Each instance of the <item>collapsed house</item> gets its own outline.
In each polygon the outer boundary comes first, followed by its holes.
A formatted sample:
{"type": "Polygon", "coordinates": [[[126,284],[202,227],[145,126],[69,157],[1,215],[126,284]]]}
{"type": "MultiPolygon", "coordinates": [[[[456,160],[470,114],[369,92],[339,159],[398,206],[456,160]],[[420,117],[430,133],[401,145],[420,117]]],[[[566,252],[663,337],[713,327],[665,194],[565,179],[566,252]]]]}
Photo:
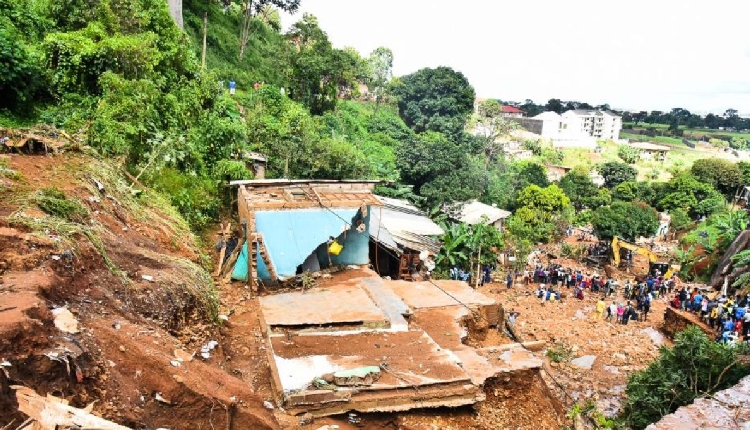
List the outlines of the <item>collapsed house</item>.
{"type": "Polygon", "coordinates": [[[293,277],[304,272],[314,272],[334,266],[359,265],[369,265],[369,234],[368,229],[371,207],[381,205],[371,192],[377,181],[296,180],[271,179],[265,180],[232,181],[229,185],[238,186],[237,207],[245,241],[232,275],[233,279],[272,283],[293,277]]]}
{"type": "Polygon", "coordinates": [[[518,343],[477,349],[466,344],[469,337],[483,338],[491,327],[503,329],[504,318],[500,304],[459,281],[438,281],[410,282],[388,279],[393,268],[400,274],[404,263],[420,253],[438,253],[440,246],[435,237],[443,231],[409,203],[372,195],[373,182],[363,181],[279,180],[233,181],[238,188],[238,211],[246,244],[241,246],[246,259],[239,258],[234,268],[234,278],[272,283],[303,273],[347,265],[348,270],[319,276],[303,290],[257,297],[276,403],[290,413],[323,416],[349,412],[402,411],[416,408],[470,405],[485,399],[484,383],[510,371],[539,369],[542,362],[518,343]],[[379,274],[367,266],[380,267],[379,274]],[[380,258],[378,251],[389,257],[380,258]]]}
{"type": "Polygon", "coordinates": [[[470,336],[483,337],[491,327],[502,327],[503,315],[499,304],[460,281],[438,281],[412,282],[383,279],[368,268],[335,273],[323,286],[302,291],[259,297],[262,329],[266,335],[266,348],[276,403],[291,414],[334,415],[354,410],[361,412],[391,412],[430,407],[456,407],[485,401],[484,387],[487,382],[510,372],[540,369],[542,362],[520,344],[510,344],[476,349],[466,344],[470,336]]]}

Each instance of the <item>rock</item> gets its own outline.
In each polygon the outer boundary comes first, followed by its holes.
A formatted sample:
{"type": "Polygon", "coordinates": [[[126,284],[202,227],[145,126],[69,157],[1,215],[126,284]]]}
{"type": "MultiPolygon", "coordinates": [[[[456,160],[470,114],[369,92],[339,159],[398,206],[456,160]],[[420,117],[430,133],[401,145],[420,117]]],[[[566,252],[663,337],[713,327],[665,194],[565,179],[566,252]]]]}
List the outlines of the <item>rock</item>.
{"type": "Polygon", "coordinates": [[[264,401],[263,404],[265,408],[269,410],[273,410],[274,409],[274,405],[270,402],[268,401],[264,401]]]}
{"type": "Polygon", "coordinates": [[[585,355],[587,356],[582,356],[572,360],[571,364],[577,367],[584,369],[591,369],[597,356],[591,355],[585,355]]]}
{"type": "Polygon", "coordinates": [[[54,316],[54,325],[61,331],[71,334],[75,334],[79,332],[78,326],[78,322],[70,310],[65,307],[57,308],[51,311],[54,316]]]}
{"type": "Polygon", "coordinates": [[[119,349],[121,352],[125,352],[126,350],[124,346],[122,344],[121,346],[120,344],[119,349]]]}

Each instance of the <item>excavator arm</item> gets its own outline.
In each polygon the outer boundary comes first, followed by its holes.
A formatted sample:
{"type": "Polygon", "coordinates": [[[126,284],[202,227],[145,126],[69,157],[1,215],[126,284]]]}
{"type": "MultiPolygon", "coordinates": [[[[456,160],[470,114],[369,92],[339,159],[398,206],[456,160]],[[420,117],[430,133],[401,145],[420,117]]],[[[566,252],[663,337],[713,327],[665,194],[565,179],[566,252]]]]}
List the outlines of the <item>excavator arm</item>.
{"type": "Polygon", "coordinates": [[[626,249],[638,254],[643,255],[647,257],[650,263],[654,263],[658,261],[658,256],[654,253],[646,248],[640,247],[636,245],[622,240],[615,236],[613,237],[611,247],[612,245],[613,256],[612,261],[615,266],[619,266],[620,262],[620,257],[621,249],[626,249]]]}

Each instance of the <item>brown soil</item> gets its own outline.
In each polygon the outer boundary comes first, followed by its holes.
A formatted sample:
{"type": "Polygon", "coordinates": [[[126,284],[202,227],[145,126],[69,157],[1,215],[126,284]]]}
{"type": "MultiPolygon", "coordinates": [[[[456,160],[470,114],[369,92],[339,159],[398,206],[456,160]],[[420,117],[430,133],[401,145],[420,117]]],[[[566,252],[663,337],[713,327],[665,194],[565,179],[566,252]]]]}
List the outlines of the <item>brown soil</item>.
{"type": "Polygon", "coordinates": [[[177,234],[167,217],[150,207],[146,218],[128,212],[120,203],[123,197],[113,188],[104,195],[93,195],[91,180],[98,173],[89,165],[97,161],[77,154],[54,156],[8,156],[9,167],[22,175],[17,181],[4,178],[0,219],[0,358],[12,363],[0,380],[0,427],[23,421],[27,417],[16,411],[15,397],[9,385],[25,385],[43,395],[48,393],[67,399],[72,406],[83,407],[95,400],[94,413],[133,428],[278,428],[278,423],[251,386],[221,368],[228,361],[221,344],[207,361],[197,357],[179,364],[174,351],[197,352],[208,339],[221,339],[218,328],[208,320],[192,296],[184,293],[183,269],[175,262],[185,259],[197,261],[199,253],[191,234],[177,234]],[[110,271],[99,253],[85,237],[79,237],[71,248],[50,232],[33,232],[20,225],[9,223],[8,216],[18,209],[31,216],[44,216],[36,209],[24,207],[27,193],[50,186],[63,190],[69,198],[78,198],[87,206],[92,218],[101,226],[100,233],[107,255],[123,272],[127,282],[110,271]],[[80,332],[76,334],[63,333],[55,328],[50,309],[66,305],[79,321],[80,332]],[[140,279],[143,273],[158,278],[152,283],[140,279]],[[50,352],[65,359],[50,359],[50,352]]]}
{"type": "MultiPolygon", "coordinates": [[[[248,288],[239,284],[218,284],[219,313],[229,319],[217,326],[185,290],[186,284],[178,259],[200,262],[200,252],[192,235],[175,230],[174,223],[158,221],[166,216],[155,207],[148,208],[149,217],[129,212],[114,189],[105,196],[92,195],[90,159],[77,153],[52,156],[9,156],[10,167],[23,175],[21,180],[4,179],[0,208],[0,358],[10,361],[9,379],[0,371],[0,428],[12,422],[17,424],[27,418],[17,411],[10,385],[25,385],[44,395],[48,393],[67,399],[72,406],[83,407],[95,400],[94,413],[132,428],[216,429],[312,428],[334,423],[342,429],[422,429],[561,428],[563,414],[539,372],[527,371],[489,381],[485,388],[487,401],[472,408],[422,410],[396,414],[361,414],[361,426],[350,425],[345,417],[318,418],[312,426],[300,424],[301,417],[290,416],[277,408],[269,410],[263,401],[273,402],[270,372],[257,302],[248,288]],[[109,271],[100,253],[84,238],[80,237],[69,255],[52,234],[33,235],[26,228],[8,223],[8,216],[19,208],[24,194],[53,185],[84,202],[99,226],[106,253],[128,281],[109,271]],[[64,334],[54,327],[51,308],[67,305],[79,321],[81,330],[79,334],[64,334]],[[201,346],[211,339],[219,342],[207,360],[200,357],[201,346]],[[49,351],[68,356],[68,364],[48,358],[49,351]],[[142,275],[155,276],[155,283],[142,280],[142,275]]],[[[521,292],[490,292],[491,284],[483,289],[521,312],[521,333],[531,339],[579,342],[581,351],[599,351],[594,341],[603,336],[617,340],[626,330],[570,322],[571,305],[553,316],[534,299],[521,292]]],[[[442,347],[461,341],[479,348],[510,342],[503,334],[466,315],[468,337],[462,339],[447,314],[423,320],[418,313],[411,322],[427,330],[442,347]]],[[[350,343],[344,335],[328,350],[343,355],[365,347],[389,349],[392,344],[383,334],[373,335],[366,345],[350,343]]],[[[275,346],[280,355],[301,355],[316,337],[274,338],[275,346]]],[[[411,346],[389,357],[405,366],[418,361],[421,352],[418,338],[397,343],[411,346]]],[[[576,370],[560,367],[547,369],[574,391],[587,386],[576,370]]],[[[315,280],[321,286],[360,276],[355,270],[315,280]]],[[[601,367],[608,353],[603,348],[593,371],[596,377],[606,378],[601,367]]],[[[637,345],[628,359],[642,364],[637,345]]],[[[29,215],[42,216],[38,210],[25,209],[29,215]]],[[[614,383],[612,379],[602,379],[601,386],[614,383]]],[[[644,344],[642,336],[631,340],[644,344]]],[[[654,309],[655,320],[661,311],[654,309]]]]}
{"type": "MultiPolygon", "coordinates": [[[[576,401],[595,400],[601,411],[608,415],[616,414],[623,397],[628,375],[647,366],[658,354],[658,346],[645,330],[660,331],[664,323],[664,311],[667,304],[662,298],[654,300],[646,321],[631,321],[628,326],[596,318],[595,306],[601,295],[587,290],[583,301],[571,298],[566,298],[558,302],[542,304],[535,294],[536,285],[526,285],[520,280],[511,291],[492,283],[479,289],[499,301],[507,312],[514,310],[520,313],[514,328],[523,341],[540,340],[547,341],[547,348],[565,348],[572,353],[560,363],[553,362],[545,357],[546,380],[549,386],[564,406],[569,407],[576,401]],[[570,360],[585,355],[597,356],[592,369],[588,370],[571,365],[570,360]]],[[[555,260],[566,267],[583,268],[581,264],[562,259],[555,260]]],[[[625,279],[633,279],[617,271],[614,276],[620,283],[621,294],[625,279]]],[[[619,294],[604,300],[608,306],[613,301],[625,303],[625,299],[619,294]]],[[[562,287],[561,293],[572,296],[572,290],[562,287]]],[[[671,341],[664,336],[663,343],[669,345],[671,341]]]]}

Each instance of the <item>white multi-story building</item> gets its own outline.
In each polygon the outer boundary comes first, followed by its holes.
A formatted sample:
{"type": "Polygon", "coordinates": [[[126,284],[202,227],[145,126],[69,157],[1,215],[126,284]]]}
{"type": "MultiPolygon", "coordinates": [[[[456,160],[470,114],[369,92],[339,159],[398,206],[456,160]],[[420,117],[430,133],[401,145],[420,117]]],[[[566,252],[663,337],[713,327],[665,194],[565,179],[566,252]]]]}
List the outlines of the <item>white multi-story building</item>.
{"type": "Polygon", "coordinates": [[[600,139],[618,140],[620,132],[622,128],[622,120],[620,116],[610,112],[598,110],[570,110],[562,114],[563,124],[563,128],[571,132],[579,132],[600,139]]]}

